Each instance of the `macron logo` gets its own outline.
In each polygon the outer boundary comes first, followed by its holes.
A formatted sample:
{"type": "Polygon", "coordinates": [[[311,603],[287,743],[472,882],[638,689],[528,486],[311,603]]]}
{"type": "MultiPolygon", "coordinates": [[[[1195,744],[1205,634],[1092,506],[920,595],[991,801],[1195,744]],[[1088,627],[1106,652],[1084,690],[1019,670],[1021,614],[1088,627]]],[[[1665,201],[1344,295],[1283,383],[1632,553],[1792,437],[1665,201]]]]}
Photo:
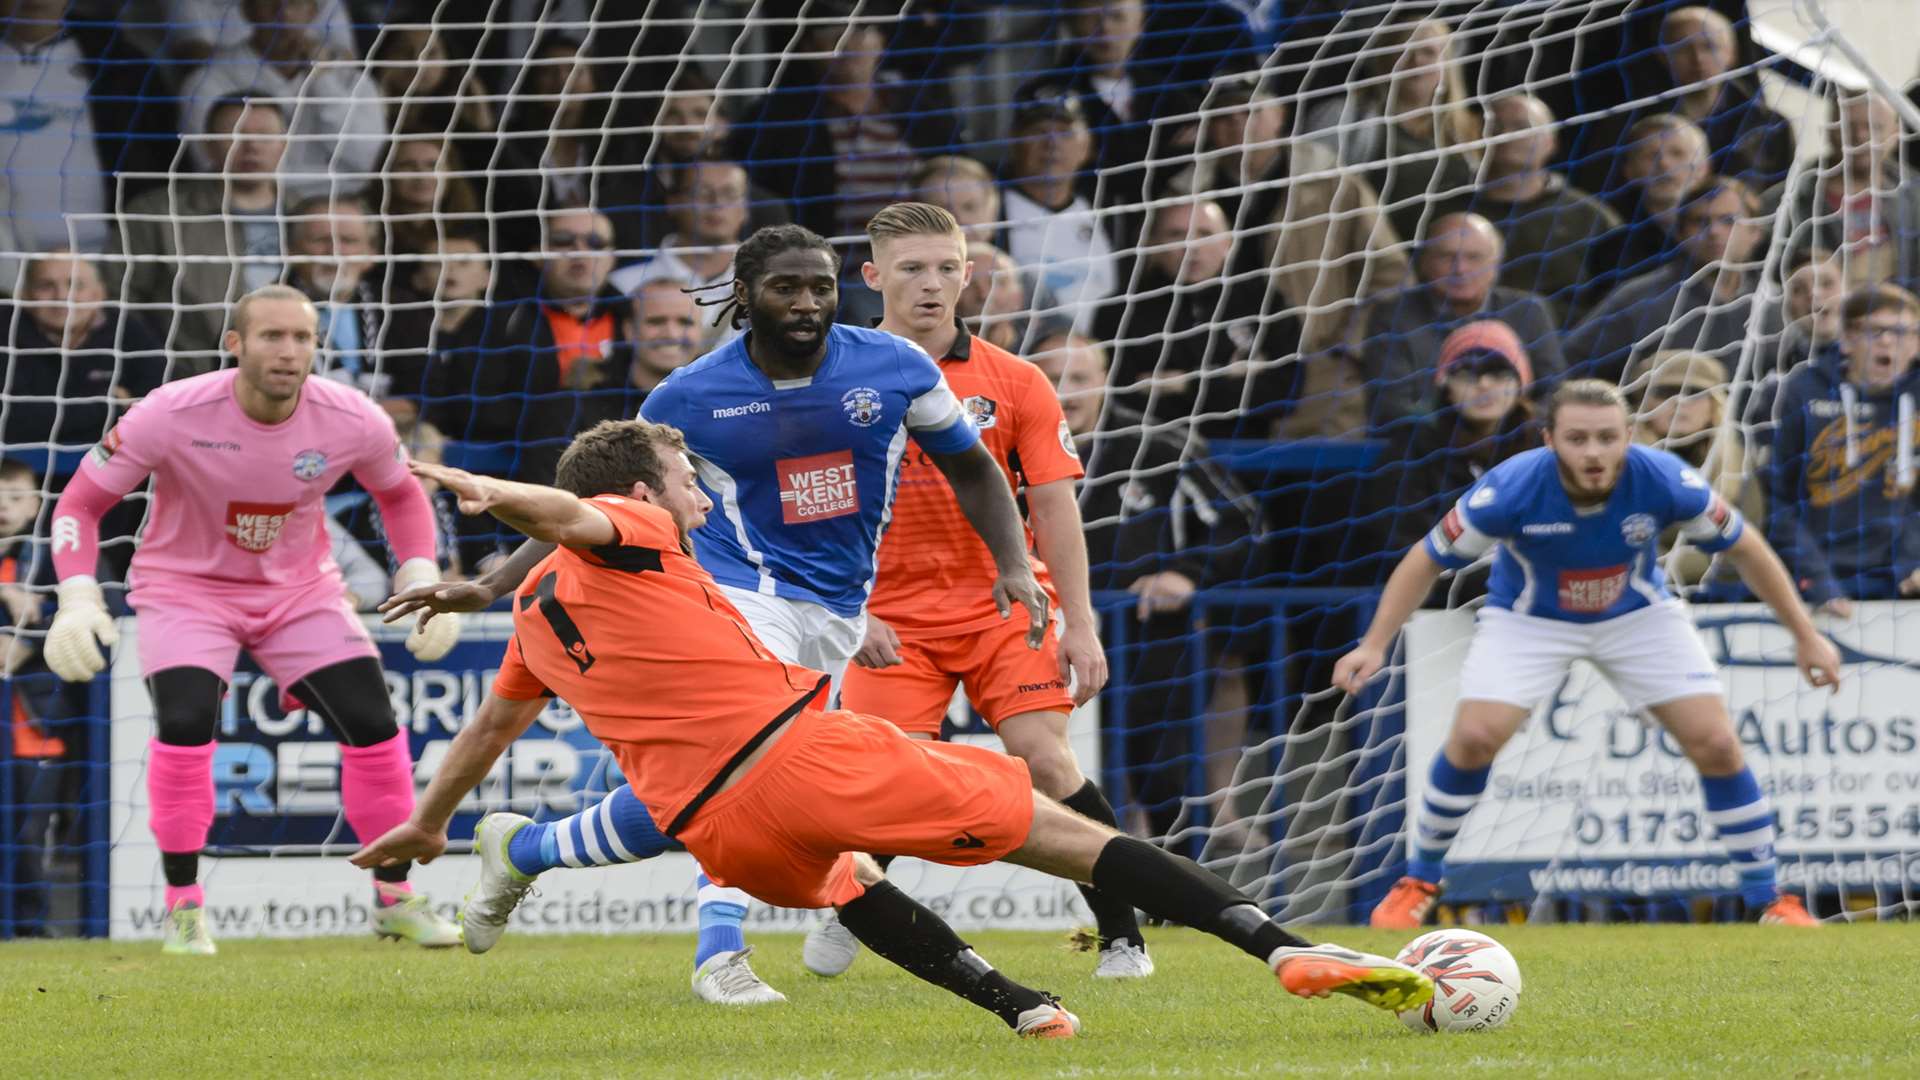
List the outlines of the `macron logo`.
{"type": "Polygon", "coordinates": [[[79,522],[71,516],[59,516],[53,520],[51,528],[52,553],[57,555],[66,550],[79,550],[79,522]]]}
{"type": "Polygon", "coordinates": [[[711,415],[713,419],[724,419],[747,415],[767,413],[771,411],[770,403],[763,401],[757,401],[741,405],[714,409],[711,415]]]}

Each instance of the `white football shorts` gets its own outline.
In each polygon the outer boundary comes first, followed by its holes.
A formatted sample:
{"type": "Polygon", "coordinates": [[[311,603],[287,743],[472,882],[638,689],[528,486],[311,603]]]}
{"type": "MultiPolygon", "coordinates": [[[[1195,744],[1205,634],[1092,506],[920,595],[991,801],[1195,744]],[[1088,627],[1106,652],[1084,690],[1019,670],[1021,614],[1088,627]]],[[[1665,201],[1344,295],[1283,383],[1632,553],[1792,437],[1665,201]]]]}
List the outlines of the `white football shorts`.
{"type": "Polygon", "coordinates": [[[1645,708],[1688,697],[1720,694],[1724,691],[1716,669],[1682,601],[1672,600],[1599,622],[1579,623],[1524,615],[1500,608],[1482,608],[1461,673],[1459,699],[1502,702],[1531,710],[1559,687],[1574,660],[1587,660],[1603,674],[1632,708],[1645,708]]]}
{"type": "Polygon", "coordinates": [[[851,657],[861,646],[866,626],[864,613],[853,619],[842,617],[815,602],[794,600],[722,584],[719,589],[735,605],[767,648],[783,661],[820,671],[832,677],[835,692],[851,657]]]}

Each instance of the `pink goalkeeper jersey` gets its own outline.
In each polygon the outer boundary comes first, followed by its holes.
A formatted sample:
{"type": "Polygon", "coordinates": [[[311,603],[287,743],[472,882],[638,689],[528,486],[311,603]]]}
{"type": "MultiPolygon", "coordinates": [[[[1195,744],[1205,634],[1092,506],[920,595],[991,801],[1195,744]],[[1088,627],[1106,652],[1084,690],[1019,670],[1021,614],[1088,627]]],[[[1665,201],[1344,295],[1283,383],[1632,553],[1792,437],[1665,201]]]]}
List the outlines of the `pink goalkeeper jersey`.
{"type": "Polygon", "coordinates": [[[134,587],[184,579],[221,584],[297,587],[339,574],[325,529],[324,495],[349,471],[371,492],[411,480],[393,423],[386,413],[359,390],[319,377],[306,380],[295,413],[280,424],[266,425],[248,418],[234,397],[235,368],[170,383],[154,391],[118,421],[81,467],[93,480],[114,495],[125,495],[150,474],[155,480],[146,532],[132,560],[130,582],[134,587]]]}

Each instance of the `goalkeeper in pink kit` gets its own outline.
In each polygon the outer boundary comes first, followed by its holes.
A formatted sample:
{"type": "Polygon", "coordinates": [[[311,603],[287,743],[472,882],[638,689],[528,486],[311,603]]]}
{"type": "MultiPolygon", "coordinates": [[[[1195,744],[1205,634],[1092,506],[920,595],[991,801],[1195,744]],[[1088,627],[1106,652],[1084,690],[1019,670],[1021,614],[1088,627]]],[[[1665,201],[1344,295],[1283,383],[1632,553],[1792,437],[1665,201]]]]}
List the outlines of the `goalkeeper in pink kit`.
{"type": "MultiPolygon", "coordinates": [[[[350,605],[326,534],[324,496],[349,471],[377,502],[396,561],[395,589],[439,580],[433,514],[384,411],[357,389],[312,378],[317,313],[305,296],[287,286],[265,286],[239,300],[223,344],[238,366],[164,385],[126,414],[89,455],[59,500],[51,526],[60,604],[43,653],[51,669],[68,682],[97,676],[117,635],[94,575],[101,515],[151,475],[154,489],[146,529],[131,564],[129,600],[139,618],[139,664],[153,700],[157,731],[149,747],[146,779],[150,818],[166,877],[166,952],[211,955],[197,864],[214,816],[213,743],[221,702],[240,650],[245,648],[288,696],[318,713],[341,743],[340,786],[345,817],[364,842],[407,820],[415,801],[407,736],[397,728],[376,649],[350,605]]],[[[458,943],[458,931],[408,888],[405,865],[375,871],[375,933],[436,948],[458,943]]],[[[405,644],[421,660],[439,659],[454,645],[460,629],[443,617],[415,630],[405,644]]]]}

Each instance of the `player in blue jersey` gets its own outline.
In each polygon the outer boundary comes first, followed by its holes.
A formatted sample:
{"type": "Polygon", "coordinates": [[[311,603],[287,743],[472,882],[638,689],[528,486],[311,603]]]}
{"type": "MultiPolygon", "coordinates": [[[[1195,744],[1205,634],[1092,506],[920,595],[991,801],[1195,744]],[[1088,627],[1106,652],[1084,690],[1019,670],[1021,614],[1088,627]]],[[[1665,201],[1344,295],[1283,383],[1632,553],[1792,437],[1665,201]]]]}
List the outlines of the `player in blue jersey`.
{"type": "MultiPolygon", "coordinates": [[[[756,231],[736,252],[731,313],[748,332],[671,374],[643,403],[640,418],[680,428],[713,512],[691,535],[696,557],[777,657],[839,677],[864,637],[864,608],[909,436],[945,474],[966,516],[991,551],[999,574],[992,591],[1003,618],[1018,603],[1029,616],[1028,646],[1039,649],[1048,627],[1048,600],[1028,562],[1024,529],[1006,479],[930,356],[913,343],[886,333],[836,324],[838,257],[824,239],[795,225],[756,231]]],[[[541,824],[513,814],[489,814],[476,830],[475,843],[483,858],[482,879],[463,912],[466,945],[477,953],[492,947],[535,875],[550,868],[628,863],[660,853],[667,843],[627,784],[597,805],[569,818],[541,824]]],[[[749,899],[744,892],[714,886],[701,875],[694,990],[710,1002],[745,1005],[784,999],[751,972],[741,928],[749,899]]],[[[513,591],[553,545],[529,543],[478,583],[405,592],[384,605],[391,621],[415,611],[476,610],[513,591]]]]}
{"type": "Polygon", "coordinates": [[[1487,783],[1492,761],[1538,704],[1557,688],[1574,659],[1584,659],[1600,670],[1631,705],[1653,714],[1699,771],[1707,812],[1740,875],[1740,895],[1764,923],[1817,925],[1798,898],[1780,892],[1776,882],[1771,804],[1744,760],[1715,670],[1682,604],[1667,588],[1657,561],[1657,539],[1670,524],[1701,550],[1726,553],[1748,585],[1794,636],[1799,671],[1815,688],[1838,686],[1839,652],[1813,625],[1780,559],[1699,474],[1668,452],[1631,444],[1628,409],[1619,391],[1609,383],[1585,379],[1564,385],[1551,399],[1546,420],[1547,446],[1517,455],[1484,475],[1394,571],[1366,637],[1334,667],[1335,686],[1356,693],[1380,670],[1393,638],[1445,569],[1459,569],[1494,551],[1490,593],[1461,672],[1456,721],[1430,772],[1428,792],[1413,814],[1414,843],[1408,871],[1371,915],[1376,928],[1415,929],[1440,896],[1445,854],[1487,783]]]}

